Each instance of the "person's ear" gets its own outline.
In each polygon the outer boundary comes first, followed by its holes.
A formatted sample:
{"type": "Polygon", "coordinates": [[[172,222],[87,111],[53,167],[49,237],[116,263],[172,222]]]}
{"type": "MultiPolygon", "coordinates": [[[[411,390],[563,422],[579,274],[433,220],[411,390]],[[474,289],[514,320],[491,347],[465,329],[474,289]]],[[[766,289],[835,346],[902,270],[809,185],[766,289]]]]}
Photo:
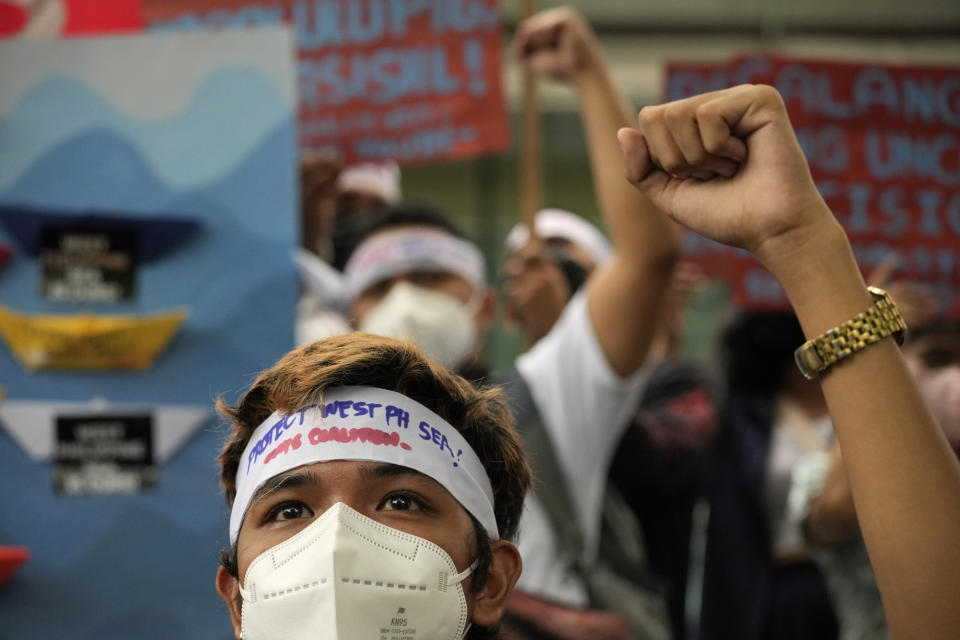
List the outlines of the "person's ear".
{"type": "Polygon", "coordinates": [[[490,627],[499,623],[502,617],[513,588],[522,570],[522,561],[518,548],[508,541],[499,540],[491,543],[492,561],[484,586],[475,599],[471,618],[472,624],[483,627],[490,627]]]}
{"type": "Polygon", "coordinates": [[[497,307],[497,299],[492,290],[488,288],[483,291],[481,302],[475,316],[476,325],[479,335],[485,335],[491,327],[495,319],[497,307]]]}
{"type": "Polygon", "coordinates": [[[219,566],[217,571],[216,580],[216,588],[217,592],[226,605],[230,614],[232,628],[237,639],[241,638],[241,599],[239,591],[239,581],[233,576],[222,566],[219,566]]]}

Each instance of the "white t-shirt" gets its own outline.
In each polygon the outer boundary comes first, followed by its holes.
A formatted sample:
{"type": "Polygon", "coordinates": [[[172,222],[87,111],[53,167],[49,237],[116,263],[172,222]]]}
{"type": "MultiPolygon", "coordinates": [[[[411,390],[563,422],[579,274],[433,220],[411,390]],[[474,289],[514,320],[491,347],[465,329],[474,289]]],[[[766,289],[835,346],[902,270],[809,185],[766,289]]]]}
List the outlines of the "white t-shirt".
{"type": "MultiPolygon", "coordinates": [[[[517,360],[517,369],[529,388],[540,417],[549,435],[561,469],[568,481],[568,489],[584,540],[587,557],[595,557],[598,549],[603,498],[613,451],[636,411],[648,372],[646,366],[626,378],[618,376],[611,367],[599,344],[588,313],[586,295],[581,291],[569,302],[562,315],[550,332],[517,360]]],[[[522,591],[570,606],[588,606],[586,586],[558,560],[560,555],[555,534],[547,512],[535,495],[528,493],[519,529],[518,544],[523,560],[523,570],[517,585],[522,591]]]]}
{"type": "Polygon", "coordinates": [[[811,453],[829,451],[833,430],[829,415],[816,419],[810,418],[799,406],[786,395],[782,395],[777,399],[776,416],[771,433],[764,489],[766,513],[771,534],[771,553],[772,557],[806,553],[806,543],[802,529],[788,514],[788,498],[795,466],[800,459],[811,453]]]}

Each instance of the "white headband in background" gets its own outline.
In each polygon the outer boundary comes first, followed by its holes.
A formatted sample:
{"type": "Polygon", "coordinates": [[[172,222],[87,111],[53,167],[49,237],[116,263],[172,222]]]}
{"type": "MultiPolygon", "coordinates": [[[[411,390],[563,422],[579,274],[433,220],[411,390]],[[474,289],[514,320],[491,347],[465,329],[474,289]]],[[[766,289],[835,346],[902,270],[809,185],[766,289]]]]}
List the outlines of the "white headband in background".
{"type": "Polygon", "coordinates": [[[397,229],[377,233],[360,244],[349,259],[344,271],[346,278],[346,294],[351,301],[367,288],[380,281],[405,273],[420,271],[447,271],[461,276],[477,289],[485,284],[485,261],[482,253],[473,243],[456,237],[442,230],[424,229],[397,229]]]}
{"type": "Polygon", "coordinates": [[[391,463],[413,469],[436,480],[482,525],[491,539],[499,539],[492,488],[482,463],[461,434],[448,423],[421,404],[401,394],[380,388],[354,386],[333,388],[323,394],[323,404],[306,406],[286,415],[275,412],[255,430],[241,458],[236,478],[237,493],[232,508],[230,522],[230,542],[235,543],[244,517],[255,493],[270,478],[299,466],[331,460],[352,460],[391,463]]]}
{"type": "MultiPolygon", "coordinates": [[[[538,236],[545,239],[556,238],[564,239],[581,247],[589,253],[596,267],[605,263],[612,256],[612,248],[608,240],[597,227],[574,213],[560,209],[543,209],[535,215],[535,228],[538,236]]],[[[506,244],[508,251],[516,251],[528,243],[529,231],[525,225],[517,224],[512,228],[507,237],[506,244]]]]}
{"type": "Polygon", "coordinates": [[[338,192],[357,192],[371,195],[379,198],[389,205],[396,205],[401,201],[400,170],[399,166],[393,161],[359,163],[345,167],[340,173],[337,179],[336,185],[338,192]]]}

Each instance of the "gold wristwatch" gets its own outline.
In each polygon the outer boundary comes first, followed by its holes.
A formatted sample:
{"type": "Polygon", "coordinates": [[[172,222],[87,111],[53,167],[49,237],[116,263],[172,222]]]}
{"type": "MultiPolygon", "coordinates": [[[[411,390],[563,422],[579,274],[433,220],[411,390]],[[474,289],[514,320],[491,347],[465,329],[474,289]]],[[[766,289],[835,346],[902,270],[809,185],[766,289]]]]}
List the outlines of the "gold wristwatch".
{"type": "Polygon", "coordinates": [[[797,366],[807,379],[813,379],[840,360],[882,339],[892,335],[898,344],[902,344],[906,325],[894,302],[886,291],[875,287],[867,287],[868,291],[874,299],[873,305],[853,318],[805,343],[795,351],[794,355],[797,366]]]}

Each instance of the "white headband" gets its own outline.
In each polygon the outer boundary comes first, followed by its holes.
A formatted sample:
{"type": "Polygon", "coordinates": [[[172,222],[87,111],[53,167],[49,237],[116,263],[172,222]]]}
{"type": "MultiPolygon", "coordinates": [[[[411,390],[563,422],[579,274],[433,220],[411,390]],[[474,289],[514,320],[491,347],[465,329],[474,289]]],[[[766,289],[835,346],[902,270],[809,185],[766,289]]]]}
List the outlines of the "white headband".
{"type": "MultiPolygon", "coordinates": [[[[603,264],[612,256],[611,244],[599,229],[581,217],[563,209],[545,209],[538,212],[535,218],[536,233],[543,238],[561,238],[584,248],[591,256],[596,266],[603,264]]],[[[509,233],[506,242],[507,249],[512,252],[518,250],[527,243],[530,234],[525,224],[516,224],[509,233]]]]}
{"type": "Polygon", "coordinates": [[[389,205],[396,205],[401,201],[400,170],[396,162],[388,161],[380,163],[361,163],[345,167],[338,176],[336,186],[339,192],[353,192],[368,193],[380,198],[389,205]]]}
{"type": "Polygon", "coordinates": [[[245,514],[256,491],[270,478],[299,466],[331,460],[358,460],[390,463],[414,469],[436,480],[481,524],[492,539],[499,539],[494,509],[493,491],[482,463],[459,431],[423,405],[401,394],[380,388],[355,386],[334,388],[324,393],[322,405],[307,405],[287,415],[275,412],[255,430],[243,453],[236,477],[236,495],[230,517],[230,541],[235,544],[245,514]]]}
{"type": "Polygon", "coordinates": [[[349,259],[345,268],[347,298],[351,301],[367,288],[379,281],[405,273],[419,271],[449,271],[461,276],[477,289],[485,284],[485,261],[482,253],[475,245],[441,230],[417,229],[390,230],[378,233],[360,244],[349,259]]]}

